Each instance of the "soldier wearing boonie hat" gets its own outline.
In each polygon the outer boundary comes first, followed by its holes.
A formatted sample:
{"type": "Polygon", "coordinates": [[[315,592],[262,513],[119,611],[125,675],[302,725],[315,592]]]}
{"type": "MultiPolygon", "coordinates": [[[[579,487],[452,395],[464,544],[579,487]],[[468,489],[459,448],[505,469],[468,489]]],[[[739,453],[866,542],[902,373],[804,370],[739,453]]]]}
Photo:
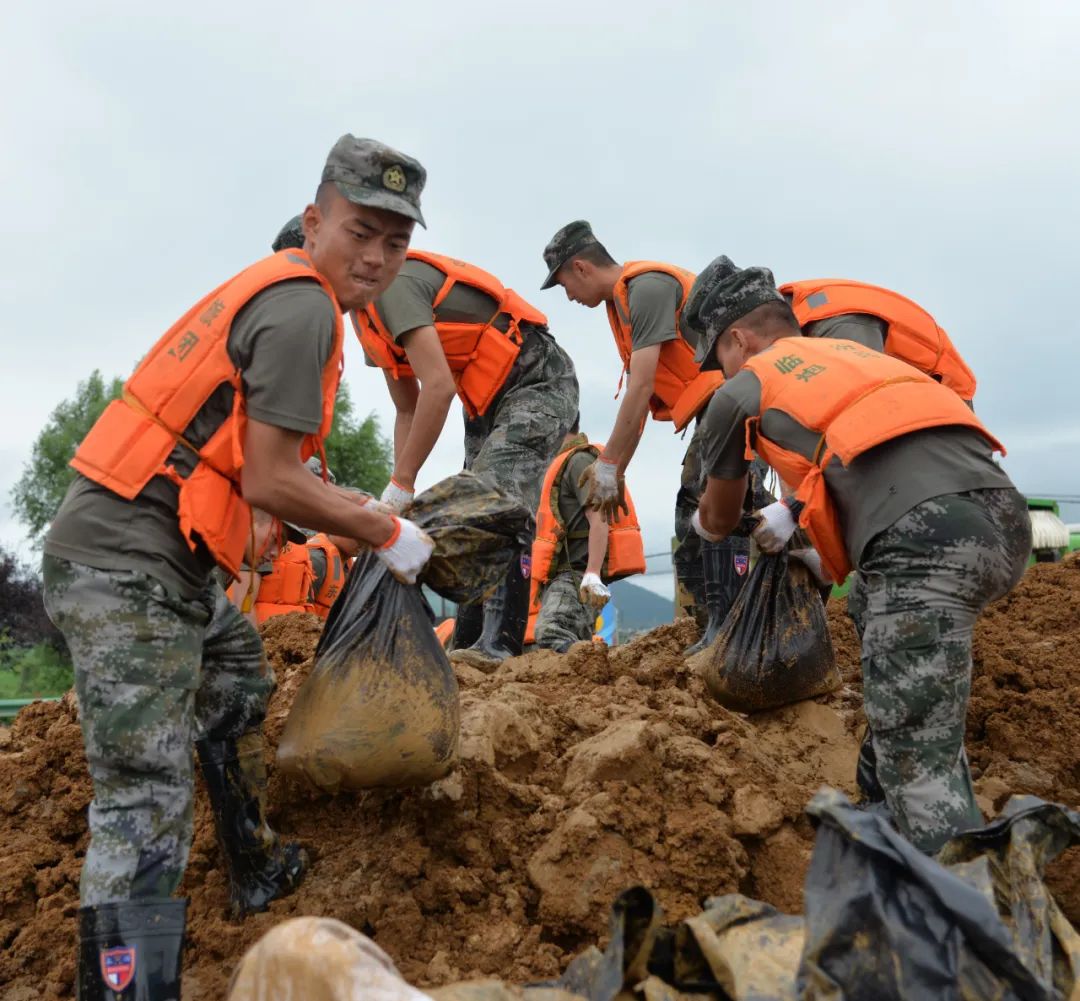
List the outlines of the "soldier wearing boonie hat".
{"type": "Polygon", "coordinates": [[[266,823],[265,778],[253,763],[263,760],[262,724],[273,683],[258,634],[215,579],[215,567],[233,578],[255,561],[268,526],[301,513],[317,528],[370,544],[395,575],[414,581],[433,545],[414,524],[371,507],[307,473],[301,464],[329,433],[342,356],[343,310],[364,306],[390,283],[399,268],[419,213],[424,170],[415,160],[372,140],[344,136],[330,151],[315,198],[300,217],[303,239],[249,266],[202,298],[145,353],[124,391],[95,424],[72,459],[76,476],[45,538],[43,565],[45,606],[71,649],[82,726],[94,783],[89,840],[80,883],[78,994],[84,1001],[105,1001],[121,995],[179,998],[186,901],[172,898],[182,879],[192,835],[194,745],[216,823],[234,914],[259,911],[297,886],[307,867],[300,845],[281,841],[266,823]],[[118,449],[117,441],[163,442],[160,447],[118,449]]]}
{"type": "Polygon", "coordinates": [[[679,543],[674,555],[677,601],[703,628],[701,639],[687,650],[689,654],[703,648],[713,640],[748,568],[749,542],[738,538],[722,546],[704,545],[690,527],[690,518],[696,508],[702,483],[698,418],[712,393],[724,381],[718,372],[702,373],[694,360],[694,338],[680,322],[695,275],[674,265],[655,261],[616,262],[596,237],[587,220],[574,220],[557,231],[542,252],[547,272],[541,288],[561,285],[569,299],[592,309],[604,303],[622,365],[622,378],[629,376],[629,385],[602,454],[587,472],[590,504],[609,517],[621,506],[623,475],[644,429],[644,421],[651,411],[654,420],[673,421],[676,431],[696,425],[683,461],[681,482],[675,502],[675,533],[679,543]]]}
{"type": "Polygon", "coordinates": [[[807,531],[814,548],[791,551],[824,583],[842,580],[853,568],[872,577],[862,640],[862,672],[869,737],[864,745],[857,777],[869,797],[884,799],[897,826],[918,848],[931,853],[952,835],[982,824],[963,747],[965,715],[970,687],[972,627],[984,606],[1008,592],[1021,577],[1030,551],[1031,528],[1025,501],[991,456],[1000,446],[956,392],[901,361],[849,340],[802,337],[798,320],[765,268],[738,269],[723,257],[704,270],[691,321],[702,333],[703,363],[720,365],[728,379],[711,401],[703,420],[707,484],[693,526],[704,538],[722,539],[740,519],[748,466],[746,444],[778,471],[789,495],[761,510],[754,537],[765,552],[783,552],[799,524],[807,531]]]}

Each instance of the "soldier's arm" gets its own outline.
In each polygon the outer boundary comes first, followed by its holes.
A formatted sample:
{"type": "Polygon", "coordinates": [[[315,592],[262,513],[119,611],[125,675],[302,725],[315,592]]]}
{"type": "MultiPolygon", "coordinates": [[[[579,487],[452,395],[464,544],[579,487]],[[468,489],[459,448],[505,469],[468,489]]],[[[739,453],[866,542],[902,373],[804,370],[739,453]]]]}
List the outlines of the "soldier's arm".
{"type": "Polygon", "coordinates": [[[395,407],[395,420],[393,441],[394,445],[394,462],[398,462],[409,436],[420,392],[420,383],[416,377],[402,376],[396,379],[390,372],[383,372],[391,399],[395,407]]]}
{"type": "Polygon", "coordinates": [[[737,479],[727,480],[709,476],[705,490],[700,501],[698,510],[702,527],[712,535],[727,537],[739,524],[743,511],[743,504],[749,478],[745,474],[737,479]]]}
{"type": "Polygon", "coordinates": [[[593,573],[600,577],[607,551],[608,543],[609,527],[602,514],[598,510],[586,509],[586,516],[589,528],[588,545],[588,553],[586,573],[593,573]]]}
{"type": "Polygon", "coordinates": [[[442,431],[452,401],[456,394],[456,387],[439,338],[435,326],[425,326],[412,330],[402,336],[401,343],[419,383],[419,390],[403,445],[398,450],[395,437],[395,459],[394,480],[402,487],[410,490],[414,489],[417,475],[433,449],[442,431]]]}
{"type": "Polygon", "coordinates": [[[760,383],[752,372],[744,370],[725,383],[713,396],[702,418],[701,432],[702,466],[708,477],[698,510],[702,527],[712,535],[726,537],[737,527],[742,515],[749,477],[750,460],[746,458],[746,434],[747,420],[758,413],[760,406],[760,383]]]}
{"type": "Polygon", "coordinates": [[[613,429],[603,450],[604,457],[617,464],[619,472],[624,471],[636,450],[644,429],[661,349],[660,343],[632,351],[630,362],[628,385],[618,411],[613,429]]]}
{"type": "Polygon", "coordinates": [[[245,461],[241,474],[242,492],[245,500],[282,520],[349,537],[377,546],[386,542],[395,531],[394,519],[362,505],[360,498],[342,491],[314,476],[300,460],[300,449],[304,435],[249,417],[245,433],[244,450],[245,461]]]}

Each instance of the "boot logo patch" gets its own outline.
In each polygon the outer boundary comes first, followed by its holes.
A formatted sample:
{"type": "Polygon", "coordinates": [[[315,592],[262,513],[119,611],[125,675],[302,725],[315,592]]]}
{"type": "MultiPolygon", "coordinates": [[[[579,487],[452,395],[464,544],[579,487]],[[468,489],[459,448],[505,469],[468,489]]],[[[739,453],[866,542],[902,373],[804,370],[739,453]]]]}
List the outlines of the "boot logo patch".
{"type": "Polygon", "coordinates": [[[526,553],[521,555],[520,562],[521,575],[523,579],[529,579],[531,574],[531,553],[526,553]]]}
{"type": "Polygon", "coordinates": [[[742,576],[746,574],[749,568],[749,556],[745,554],[734,554],[734,568],[738,576],[742,576]]]}
{"type": "Polygon", "coordinates": [[[101,970],[106,984],[114,991],[122,991],[130,985],[134,976],[136,964],[136,947],[121,947],[100,951],[101,970]]]}

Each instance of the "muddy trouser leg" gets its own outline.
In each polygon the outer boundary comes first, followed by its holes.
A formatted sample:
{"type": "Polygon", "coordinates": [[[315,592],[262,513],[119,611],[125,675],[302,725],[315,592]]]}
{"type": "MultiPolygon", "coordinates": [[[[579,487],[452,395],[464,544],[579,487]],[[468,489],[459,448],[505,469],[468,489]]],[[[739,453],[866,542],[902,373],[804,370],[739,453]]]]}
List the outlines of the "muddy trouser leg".
{"type": "Polygon", "coordinates": [[[591,639],[596,615],[592,610],[581,602],[579,592],[583,573],[573,570],[565,570],[555,576],[542,590],[540,611],[537,618],[535,633],[537,646],[563,653],[575,642],[591,639]]]}
{"type": "MultiPolygon", "coordinates": [[[[484,416],[466,423],[466,468],[487,479],[507,494],[517,499],[535,516],[544,475],[555,456],[578,411],[578,385],[571,361],[546,332],[532,333],[521,354],[521,368],[484,416]]],[[[522,589],[512,565],[506,582],[486,605],[485,616],[502,620],[500,631],[511,650],[521,651],[528,612],[528,580],[522,589]]]]}
{"type": "Polygon", "coordinates": [[[188,859],[193,823],[193,743],[204,634],[212,610],[202,601],[183,601],[150,576],[132,571],[99,570],[46,555],[43,562],[45,604],[51,618],[63,634],[72,654],[85,748],[95,794],[89,810],[90,841],[82,871],[80,894],[83,905],[98,905],[138,898],[168,898],[177,888],[188,859]]]}
{"type": "Polygon", "coordinates": [[[1030,525],[1024,500],[1014,489],[996,489],[940,496],[917,505],[867,545],[858,566],[865,577],[866,613],[862,652],[864,700],[875,758],[874,772],[891,814],[901,832],[923,851],[934,852],[951,836],[981,824],[963,743],[966,711],[970,692],[972,629],[984,605],[1007,593],[1021,577],[1030,549],[1030,525]]]}
{"type": "Polygon", "coordinates": [[[701,463],[700,422],[697,423],[683,459],[680,485],[675,502],[675,528],[676,546],[672,559],[676,585],[677,612],[693,616],[702,630],[706,628],[708,617],[705,590],[705,579],[700,536],[691,527],[691,519],[698,506],[703,487],[703,480],[701,463]]]}

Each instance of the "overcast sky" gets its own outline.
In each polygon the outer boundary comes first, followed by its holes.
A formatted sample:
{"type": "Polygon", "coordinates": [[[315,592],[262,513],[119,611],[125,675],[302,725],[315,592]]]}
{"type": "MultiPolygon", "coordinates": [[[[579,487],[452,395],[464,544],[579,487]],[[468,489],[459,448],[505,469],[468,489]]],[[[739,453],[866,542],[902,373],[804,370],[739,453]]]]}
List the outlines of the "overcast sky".
{"type": "MultiPolygon", "coordinates": [[[[205,292],[264,253],[280,225],[312,197],[328,149],[343,132],[377,138],[419,158],[430,172],[416,246],[469,259],[499,276],[541,308],[579,366],[584,428],[603,441],[614,418],[618,360],[604,313],[568,304],[559,289],[541,294],[541,248],[559,225],[583,216],[618,259],[665,259],[697,271],[718,253],[773,269],[778,281],[836,275],[890,286],[924,304],[947,330],[979,377],[977,411],[1011,450],[1005,465],[1022,491],[1080,494],[1080,391],[1072,300],[1076,286],[1080,161],[1080,8],[1070,3],[620,3],[324,2],[317,5],[254,3],[116,4],[24,4],[3,16],[0,49],[5,75],[0,163],[5,225],[0,283],[4,357],[0,431],[0,544],[17,545],[25,534],[6,506],[9,493],[50,410],[95,368],[123,376],[162,332],[205,292]]],[[[651,551],[667,548],[683,443],[663,424],[652,423],[628,473],[651,551]]],[[[389,429],[391,410],[381,375],[364,367],[358,343],[347,343],[346,377],[361,412],[372,409],[389,429]]],[[[461,425],[455,413],[420,479],[423,487],[461,467],[461,425]]]]}

